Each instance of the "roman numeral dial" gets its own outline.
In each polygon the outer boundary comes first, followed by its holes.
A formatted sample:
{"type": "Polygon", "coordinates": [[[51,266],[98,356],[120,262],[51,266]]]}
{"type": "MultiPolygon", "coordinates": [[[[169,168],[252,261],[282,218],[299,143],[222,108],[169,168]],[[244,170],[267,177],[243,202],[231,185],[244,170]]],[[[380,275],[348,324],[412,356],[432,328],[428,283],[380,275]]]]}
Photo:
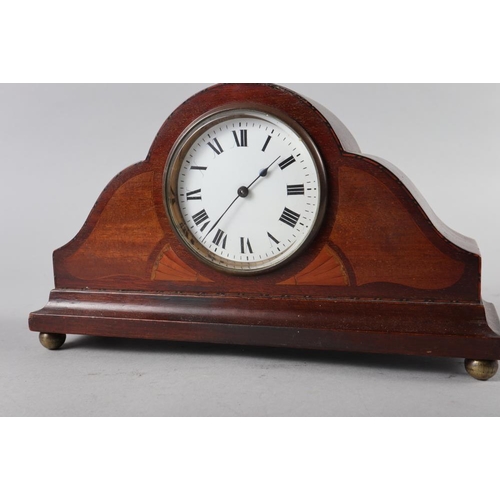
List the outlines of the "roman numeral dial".
{"type": "Polygon", "coordinates": [[[304,195],[305,193],[305,189],[304,184],[297,184],[295,185],[287,185],[287,194],[288,196],[297,195],[304,195]]]}
{"type": "Polygon", "coordinates": [[[224,249],[226,248],[227,236],[221,229],[218,229],[216,234],[213,240],[214,245],[219,245],[224,249]]]}
{"type": "Polygon", "coordinates": [[[224,151],[217,138],[216,138],[212,140],[214,141],[213,142],[209,142],[207,143],[210,148],[218,155],[219,155],[224,152],[224,151]]]}
{"type": "Polygon", "coordinates": [[[262,152],[265,152],[269,144],[272,137],[269,134],[266,139],[264,144],[262,148],[262,152]]]}
{"type": "Polygon", "coordinates": [[[200,226],[201,227],[201,231],[203,232],[209,224],[209,217],[205,210],[203,209],[192,216],[192,219],[196,226],[200,226]]]}
{"type": "Polygon", "coordinates": [[[216,113],[186,131],[184,138],[180,140],[167,167],[169,172],[166,178],[172,187],[167,202],[172,223],[182,241],[202,262],[223,271],[242,274],[264,272],[294,257],[297,251],[311,240],[312,231],[321,223],[321,198],[324,188],[321,161],[309,139],[291,125],[267,113],[259,111],[235,109],[216,113]]]}
{"type": "Polygon", "coordinates": [[[293,164],[296,161],[292,154],[291,155],[280,163],[279,165],[280,169],[284,170],[286,168],[293,164]]]}
{"type": "Polygon", "coordinates": [[[237,132],[233,130],[233,134],[236,144],[237,147],[246,147],[248,146],[247,135],[247,130],[240,130],[238,135],[237,132]]]}
{"type": "Polygon", "coordinates": [[[201,189],[196,189],[198,190],[189,191],[191,192],[186,193],[186,199],[190,201],[196,200],[200,200],[202,199],[201,194],[201,189]]]}
{"type": "Polygon", "coordinates": [[[247,252],[251,254],[253,254],[253,250],[250,241],[250,239],[248,238],[241,237],[240,240],[240,252],[241,254],[245,254],[247,252]]]}
{"type": "Polygon", "coordinates": [[[282,214],[279,219],[279,220],[285,224],[289,225],[290,227],[294,228],[299,220],[300,216],[301,215],[297,213],[290,209],[285,207],[282,214]]]}

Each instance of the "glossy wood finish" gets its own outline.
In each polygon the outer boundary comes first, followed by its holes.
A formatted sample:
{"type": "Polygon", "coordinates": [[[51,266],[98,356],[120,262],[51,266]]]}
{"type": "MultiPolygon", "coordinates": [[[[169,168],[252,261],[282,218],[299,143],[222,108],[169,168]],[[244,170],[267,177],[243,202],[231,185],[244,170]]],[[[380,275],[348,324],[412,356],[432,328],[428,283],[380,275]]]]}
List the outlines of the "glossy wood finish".
{"type": "Polygon", "coordinates": [[[76,238],[53,254],[56,287],[46,307],[30,316],[30,328],[37,331],[263,345],[465,357],[481,359],[500,359],[500,340],[495,310],[487,314],[480,295],[480,256],[475,242],[455,233],[440,222],[404,175],[384,160],[363,156],[349,132],[331,113],[288,90],[274,85],[230,84],[211,87],[185,102],[168,118],[155,139],[146,160],[124,170],[106,187],[76,238]],[[215,109],[237,105],[247,109],[255,106],[294,120],[310,134],[325,164],[328,189],[328,203],[325,218],[316,238],[295,260],[277,270],[256,276],[234,276],[212,269],[198,260],[177,237],[166,214],[163,185],[168,153],[185,129],[200,116],[215,109]]]}
{"type": "MultiPolygon", "coordinates": [[[[50,303],[35,316],[37,327],[45,331],[117,337],[123,337],[274,346],[328,350],[355,350],[370,352],[459,357],[486,359],[499,352],[499,337],[491,329],[485,317],[482,305],[435,303],[421,304],[396,301],[388,302],[375,301],[296,299],[277,297],[250,298],[246,296],[197,296],[154,294],[131,292],[98,292],[59,290],[51,292],[50,303]]],[[[498,318],[495,326],[498,332],[498,318]]]]}

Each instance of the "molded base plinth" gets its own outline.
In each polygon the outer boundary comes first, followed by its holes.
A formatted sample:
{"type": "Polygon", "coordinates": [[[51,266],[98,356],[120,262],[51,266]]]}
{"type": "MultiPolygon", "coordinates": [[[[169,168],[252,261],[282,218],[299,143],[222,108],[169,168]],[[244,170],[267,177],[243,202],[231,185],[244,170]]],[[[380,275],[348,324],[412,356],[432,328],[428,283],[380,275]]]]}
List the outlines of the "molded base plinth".
{"type": "Polygon", "coordinates": [[[154,294],[141,292],[87,291],[79,290],[54,290],[46,307],[30,315],[30,329],[39,332],[68,333],[115,337],[138,338],[314,349],[465,358],[476,360],[500,360],[500,340],[497,314],[490,304],[408,302],[356,300],[327,300],[241,296],[197,296],[154,294]]]}

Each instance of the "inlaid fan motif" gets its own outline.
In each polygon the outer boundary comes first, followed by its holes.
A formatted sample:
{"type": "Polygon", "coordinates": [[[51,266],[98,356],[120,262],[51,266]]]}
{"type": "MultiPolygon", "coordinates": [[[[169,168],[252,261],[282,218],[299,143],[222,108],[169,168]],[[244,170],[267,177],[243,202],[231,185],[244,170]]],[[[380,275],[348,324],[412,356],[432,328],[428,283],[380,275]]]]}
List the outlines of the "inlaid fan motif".
{"type": "Polygon", "coordinates": [[[345,286],[349,285],[349,279],[340,258],[337,254],[331,247],[327,245],[322,250],[316,259],[303,270],[293,277],[278,284],[281,285],[314,285],[345,286]]]}
{"type": "Polygon", "coordinates": [[[195,271],[178,258],[169,245],[167,245],[162,251],[153,269],[152,276],[153,280],[179,281],[198,282],[211,282],[211,281],[195,271]]]}

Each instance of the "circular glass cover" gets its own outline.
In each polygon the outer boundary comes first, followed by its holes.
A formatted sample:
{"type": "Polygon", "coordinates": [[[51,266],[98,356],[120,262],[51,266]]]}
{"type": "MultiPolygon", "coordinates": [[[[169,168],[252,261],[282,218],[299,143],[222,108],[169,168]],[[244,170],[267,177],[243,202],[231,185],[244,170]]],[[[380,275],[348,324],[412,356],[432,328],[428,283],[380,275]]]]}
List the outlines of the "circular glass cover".
{"type": "Polygon", "coordinates": [[[302,129],[261,111],[234,109],[213,114],[190,127],[174,149],[167,163],[165,186],[166,205],[173,225],[183,241],[195,255],[218,269],[240,274],[262,272],[282,264],[297,253],[311,238],[321,221],[325,202],[324,173],[320,157],[310,139],[302,129]]]}

